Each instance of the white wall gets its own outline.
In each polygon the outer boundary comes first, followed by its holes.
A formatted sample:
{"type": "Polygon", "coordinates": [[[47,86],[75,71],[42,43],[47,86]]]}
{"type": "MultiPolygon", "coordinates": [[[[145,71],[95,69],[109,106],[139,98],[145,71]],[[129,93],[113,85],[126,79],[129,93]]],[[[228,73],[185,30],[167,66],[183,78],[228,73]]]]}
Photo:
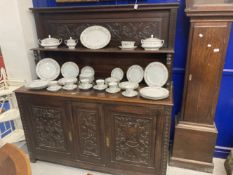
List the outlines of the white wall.
{"type": "Polygon", "coordinates": [[[9,79],[25,80],[28,81],[36,78],[35,70],[35,66],[33,53],[30,49],[37,46],[37,40],[35,28],[35,24],[32,12],[28,9],[32,6],[32,0],[0,0],[0,45],[4,59],[9,79]]]}

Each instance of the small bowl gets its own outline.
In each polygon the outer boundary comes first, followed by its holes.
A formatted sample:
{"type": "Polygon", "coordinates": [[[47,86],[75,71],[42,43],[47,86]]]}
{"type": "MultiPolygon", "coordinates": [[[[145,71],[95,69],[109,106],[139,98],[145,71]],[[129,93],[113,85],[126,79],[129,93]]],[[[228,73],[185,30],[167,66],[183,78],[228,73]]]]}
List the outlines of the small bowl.
{"type": "Polygon", "coordinates": [[[108,85],[110,84],[108,83],[114,82],[119,83],[119,80],[117,78],[113,77],[109,77],[105,79],[105,83],[108,85]]]}
{"type": "Polygon", "coordinates": [[[57,86],[58,85],[58,81],[50,81],[48,84],[48,86],[57,86]]]}

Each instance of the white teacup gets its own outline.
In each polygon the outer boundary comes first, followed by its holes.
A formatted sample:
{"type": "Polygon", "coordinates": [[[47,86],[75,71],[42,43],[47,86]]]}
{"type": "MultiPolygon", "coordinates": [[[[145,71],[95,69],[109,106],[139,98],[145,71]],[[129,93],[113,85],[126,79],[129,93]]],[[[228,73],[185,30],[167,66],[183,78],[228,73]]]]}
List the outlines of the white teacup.
{"type": "Polygon", "coordinates": [[[118,82],[110,82],[109,84],[109,88],[114,90],[115,89],[116,89],[118,84],[116,83],[118,82]]]}
{"type": "Polygon", "coordinates": [[[89,79],[82,79],[80,80],[81,84],[84,88],[89,86],[90,84],[89,79]]]}
{"type": "Polygon", "coordinates": [[[121,44],[123,48],[133,48],[135,44],[135,41],[121,41],[121,44]]]}
{"type": "Polygon", "coordinates": [[[101,88],[102,87],[106,84],[103,84],[106,82],[102,79],[97,79],[99,80],[96,80],[97,87],[101,88]]]}

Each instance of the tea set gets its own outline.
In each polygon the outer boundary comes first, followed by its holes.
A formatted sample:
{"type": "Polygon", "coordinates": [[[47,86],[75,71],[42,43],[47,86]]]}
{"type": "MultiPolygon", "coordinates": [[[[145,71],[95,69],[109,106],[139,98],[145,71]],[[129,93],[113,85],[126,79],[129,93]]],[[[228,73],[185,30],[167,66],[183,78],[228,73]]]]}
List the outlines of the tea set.
{"type": "Polygon", "coordinates": [[[104,90],[108,93],[113,94],[118,93],[123,89],[122,95],[126,97],[134,97],[139,95],[144,98],[155,100],[167,98],[169,95],[169,91],[163,87],[166,83],[168,79],[168,71],[165,65],[159,62],[152,62],[146,66],[145,70],[139,65],[133,65],[129,67],[126,73],[126,77],[128,81],[121,82],[123,79],[125,74],[123,70],[118,67],[114,68],[111,72],[110,77],[103,79],[97,79],[94,83],[95,77],[95,71],[93,67],[89,66],[84,66],[81,70],[79,75],[79,67],[76,63],[72,62],[64,62],[60,69],[60,66],[55,59],[49,58],[44,58],[37,63],[36,70],[37,75],[40,79],[27,84],[26,88],[33,90],[38,90],[42,89],[47,88],[47,91],[56,92],[62,89],[66,91],[73,91],[77,89],[84,90],[89,90],[92,88],[97,91],[104,91],[104,90]],[[144,87],[139,90],[139,84],[144,80],[148,87],[144,87]],[[61,72],[63,77],[56,81],[61,72]]]}

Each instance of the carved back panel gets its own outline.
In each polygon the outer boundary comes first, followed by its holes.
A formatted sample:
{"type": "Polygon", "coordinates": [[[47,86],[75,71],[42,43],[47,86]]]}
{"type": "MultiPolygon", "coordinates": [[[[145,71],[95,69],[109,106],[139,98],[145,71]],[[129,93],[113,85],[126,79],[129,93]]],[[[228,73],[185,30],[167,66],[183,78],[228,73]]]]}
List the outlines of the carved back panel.
{"type": "MultiPolygon", "coordinates": [[[[100,25],[106,27],[110,32],[112,36],[109,46],[118,46],[122,40],[131,40],[136,41],[138,45],[141,40],[149,37],[152,35],[161,39],[165,40],[164,48],[173,48],[176,20],[177,7],[177,3],[160,6],[162,5],[157,4],[143,5],[139,5],[139,10],[134,10],[132,5],[124,6],[111,6],[83,7],[67,8],[33,9],[35,16],[37,27],[38,37],[42,39],[46,37],[50,34],[55,37],[66,39],[71,36],[78,39],[82,31],[89,26],[96,25],[100,25]]],[[[81,45],[79,42],[79,48],[81,45]]]]}

